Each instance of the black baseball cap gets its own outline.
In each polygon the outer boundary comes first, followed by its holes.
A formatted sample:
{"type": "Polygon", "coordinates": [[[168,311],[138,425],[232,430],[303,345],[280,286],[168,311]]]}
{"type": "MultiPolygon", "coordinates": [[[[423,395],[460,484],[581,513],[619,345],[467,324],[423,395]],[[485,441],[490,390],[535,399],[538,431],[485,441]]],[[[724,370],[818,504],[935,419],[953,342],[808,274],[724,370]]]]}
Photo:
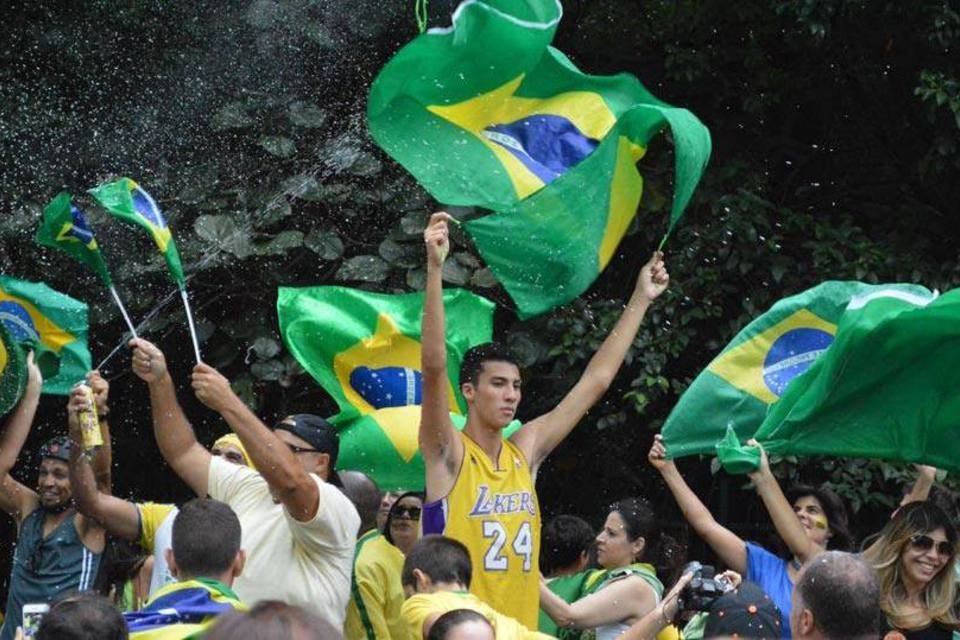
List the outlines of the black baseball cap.
{"type": "Polygon", "coordinates": [[[41,460],[47,458],[54,459],[69,463],[71,449],[73,445],[71,439],[67,436],[57,436],[45,442],[39,449],[39,456],[41,460]]]}
{"type": "Polygon", "coordinates": [[[750,638],[777,640],[782,637],[780,610],[769,596],[757,584],[744,580],[739,588],[721,596],[711,605],[704,629],[704,638],[729,637],[745,639],[750,638]]]}
{"type": "Polygon", "coordinates": [[[330,458],[328,482],[338,487],[343,487],[342,482],[335,470],[340,444],[338,432],[329,422],[318,416],[311,414],[297,414],[286,417],[274,426],[274,430],[285,430],[307,442],[317,451],[328,454],[330,458]]]}

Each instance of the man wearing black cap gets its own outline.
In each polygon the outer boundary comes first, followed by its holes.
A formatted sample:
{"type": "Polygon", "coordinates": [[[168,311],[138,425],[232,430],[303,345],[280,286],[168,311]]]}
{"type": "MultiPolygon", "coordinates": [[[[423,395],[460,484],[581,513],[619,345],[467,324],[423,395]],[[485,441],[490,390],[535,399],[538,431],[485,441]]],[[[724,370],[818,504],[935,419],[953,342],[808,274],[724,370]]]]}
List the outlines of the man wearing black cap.
{"type": "MultiPolygon", "coordinates": [[[[69,455],[73,444],[67,436],[53,437],[40,447],[37,487],[33,490],[18,482],[9,474],[29,433],[39,401],[43,379],[31,356],[28,360],[29,377],[25,393],[0,434],[0,507],[17,521],[19,532],[12,565],[4,624],[0,636],[4,640],[11,640],[21,622],[23,605],[49,603],[62,594],[90,589],[96,575],[105,540],[104,531],[97,523],[77,513],[74,508],[69,472],[69,455]]],[[[96,374],[89,378],[100,414],[105,416],[108,384],[96,374]]],[[[109,457],[109,451],[104,449],[100,455],[109,457]]],[[[99,459],[94,466],[104,468],[99,459]]]]}
{"type": "Polygon", "coordinates": [[[195,366],[191,383],[199,400],[221,415],[240,439],[258,472],[214,457],[199,444],[179,404],[161,350],[143,339],[132,340],[134,372],[149,385],[155,436],[163,456],[183,480],[200,496],[206,495],[229,504],[240,518],[248,565],[233,587],[243,601],[280,600],[304,608],[338,626],[342,626],[350,587],[351,566],[360,518],[350,500],[334,486],[340,484],[335,468],[340,443],[336,430],[322,418],[305,413],[287,417],[271,430],[262,423],[233,392],[228,381],[206,363],[195,366]]]}

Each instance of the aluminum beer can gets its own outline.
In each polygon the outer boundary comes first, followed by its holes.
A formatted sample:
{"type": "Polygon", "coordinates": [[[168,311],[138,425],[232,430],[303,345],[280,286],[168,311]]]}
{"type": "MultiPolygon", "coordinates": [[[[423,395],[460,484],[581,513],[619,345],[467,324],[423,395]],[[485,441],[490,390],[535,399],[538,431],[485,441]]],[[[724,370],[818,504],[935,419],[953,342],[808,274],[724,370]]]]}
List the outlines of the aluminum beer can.
{"type": "Polygon", "coordinates": [[[92,457],[103,445],[103,441],[98,418],[93,390],[87,383],[82,381],[75,386],[83,391],[89,404],[89,409],[79,412],[78,416],[82,438],[83,451],[88,457],[92,457]]]}

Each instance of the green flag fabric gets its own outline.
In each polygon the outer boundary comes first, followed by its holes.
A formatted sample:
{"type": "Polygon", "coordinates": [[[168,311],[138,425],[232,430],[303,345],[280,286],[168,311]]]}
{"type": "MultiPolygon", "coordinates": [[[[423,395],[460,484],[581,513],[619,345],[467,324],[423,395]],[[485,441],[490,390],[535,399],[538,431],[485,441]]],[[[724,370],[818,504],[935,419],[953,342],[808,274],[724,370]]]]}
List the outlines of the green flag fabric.
{"type": "Polygon", "coordinates": [[[821,455],[872,458],[925,464],[960,472],[960,366],[960,289],[937,297],[929,292],[917,294],[897,289],[877,289],[857,295],[849,304],[838,325],[835,342],[826,353],[788,387],[779,402],[774,404],[754,437],[772,454],[821,455]]]}
{"type": "Polygon", "coordinates": [[[919,296],[929,296],[930,292],[922,286],[906,284],[871,285],[853,281],[828,281],[801,293],[781,300],[739,332],[724,349],[693,382],[680,399],[665,423],[662,433],[668,456],[672,458],[696,454],[714,454],[716,445],[722,440],[726,448],[752,438],[764,420],[771,405],[778,401],[788,386],[832,346],[837,330],[837,325],[851,299],[878,291],[891,290],[919,296]],[[725,439],[729,427],[736,435],[725,439]]]}
{"type": "Polygon", "coordinates": [[[36,240],[39,244],[63,251],[88,266],[100,276],[107,288],[111,287],[111,278],[95,236],[82,211],[72,203],[70,194],[62,191],[44,208],[42,221],[36,235],[36,240]]]}
{"type": "Polygon", "coordinates": [[[633,75],[593,76],[580,72],[564,54],[549,46],[563,11],[556,0],[469,0],[456,9],[450,29],[433,29],[417,37],[389,60],[372,85],[368,107],[369,126],[372,137],[441,203],[484,207],[497,212],[464,225],[485,260],[516,303],[521,318],[536,315],[576,297],[588,287],[609,262],[637,211],[643,181],[635,165],[654,136],[668,126],[673,134],[676,168],[671,230],[688,203],[708,161],[711,148],[709,131],[692,113],[657,100],[633,75]]]}
{"type": "Polygon", "coordinates": [[[4,415],[14,408],[19,401],[25,388],[27,380],[26,360],[23,351],[13,339],[3,322],[0,322],[0,416],[4,415]]]}
{"type": "MultiPolygon", "coordinates": [[[[422,397],[420,327],[423,293],[388,295],[335,286],[278,289],[278,314],[281,334],[289,351],[339,405],[340,412],[330,420],[342,430],[341,452],[338,467],[363,471],[375,479],[382,489],[397,488],[415,489],[423,486],[423,464],[418,451],[417,435],[422,397]]],[[[448,369],[451,379],[448,388],[450,411],[461,415],[466,408],[456,383],[463,353],[472,346],[491,340],[494,303],[467,291],[454,289],[443,292],[447,324],[448,369]]]]}
{"type": "Polygon", "coordinates": [[[15,341],[38,350],[38,362],[44,375],[43,393],[67,395],[75,383],[83,379],[91,368],[91,355],[88,349],[88,312],[85,304],[50,288],[46,284],[24,281],[0,275],[0,320],[15,341]],[[59,367],[53,376],[50,367],[43,364],[47,355],[55,355],[59,361],[59,367]]]}
{"type": "Polygon", "coordinates": [[[138,225],[150,233],[158,249],[166,261],[171,278],[182,289],[186,285],[181,260],[170,229],[162,213],[154,200],[147,191],[132,179],[125,177],[114,182],[103,184],[88,192],[111,214],[121,220],[138,225]]]}

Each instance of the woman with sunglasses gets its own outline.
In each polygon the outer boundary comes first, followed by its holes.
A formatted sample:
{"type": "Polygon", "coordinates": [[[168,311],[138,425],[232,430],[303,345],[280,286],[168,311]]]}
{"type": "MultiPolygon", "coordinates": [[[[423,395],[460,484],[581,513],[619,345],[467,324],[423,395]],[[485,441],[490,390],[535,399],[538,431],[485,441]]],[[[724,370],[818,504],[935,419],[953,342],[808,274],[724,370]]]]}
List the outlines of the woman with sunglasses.
{"type": "Polygon", "coordinates": [[[648,456],[649,464],[659,471],[689,524],[720,558],[726,567],[742,575],[745,579],[756,583],[770,596],[781,612],[781,627],[784,637],[790,638],[789,620],[793,587],[803,565],[827,549],[847,551],[853,543],[848,530],[846,510],[838,496],[828,489],[801,485],[793,487],[784,494],[770,469],[766,453],[761,449],[760,468],[749,475],[788,553],[779,555],[771,552],[759,545],[745,540],[718,522],[685,481],[672,460],[667,459],[661,436],[657,435],[648,456]]]}
{"type": "Polygon", "coordinates": [[[960,627],[956,609],[958,593],[954,569],[957,532],[946,513],[931,502],[913,502],[902,507],[878,535],[877,539],[863,552],[863,559],[877,571],[881,589],[881,607],[886,618],[887,630],[909,640],[949,640],[953,629],[960,627]]]}
{"type": "Polygon", "coordinates": [[[407,637],[407,629],[400,617],[400,610],[405,598],[401,581],[401,574],[405,556],[420,537],[420,518],[424,495],[416,492],[408,492],[399,495],[388,511],[383,530],[373,529],[361,535],[357,542],[351,585],[351,597],[348,605],[345,627],[345,635],[348,640],[387,640],[407,637]]]}
{"type": "Polygon", "coordinates": [[[602,530],[596,538],[597,561],[604,571],[592,571],[586,579],[580,598],[569,604],[551,591],[542,580],[540,586],[541,608],[561,629],[560,637],[564,637],[563,629],[593,629],[596,640],[612,640],[619,637],[634,623],[656,607],[664,590],[660,579],[670,580],[682,561],[682,550],[672,538],[661,531],[661,522],[643,498],[626,498],[612,505],[602,530]]]}

